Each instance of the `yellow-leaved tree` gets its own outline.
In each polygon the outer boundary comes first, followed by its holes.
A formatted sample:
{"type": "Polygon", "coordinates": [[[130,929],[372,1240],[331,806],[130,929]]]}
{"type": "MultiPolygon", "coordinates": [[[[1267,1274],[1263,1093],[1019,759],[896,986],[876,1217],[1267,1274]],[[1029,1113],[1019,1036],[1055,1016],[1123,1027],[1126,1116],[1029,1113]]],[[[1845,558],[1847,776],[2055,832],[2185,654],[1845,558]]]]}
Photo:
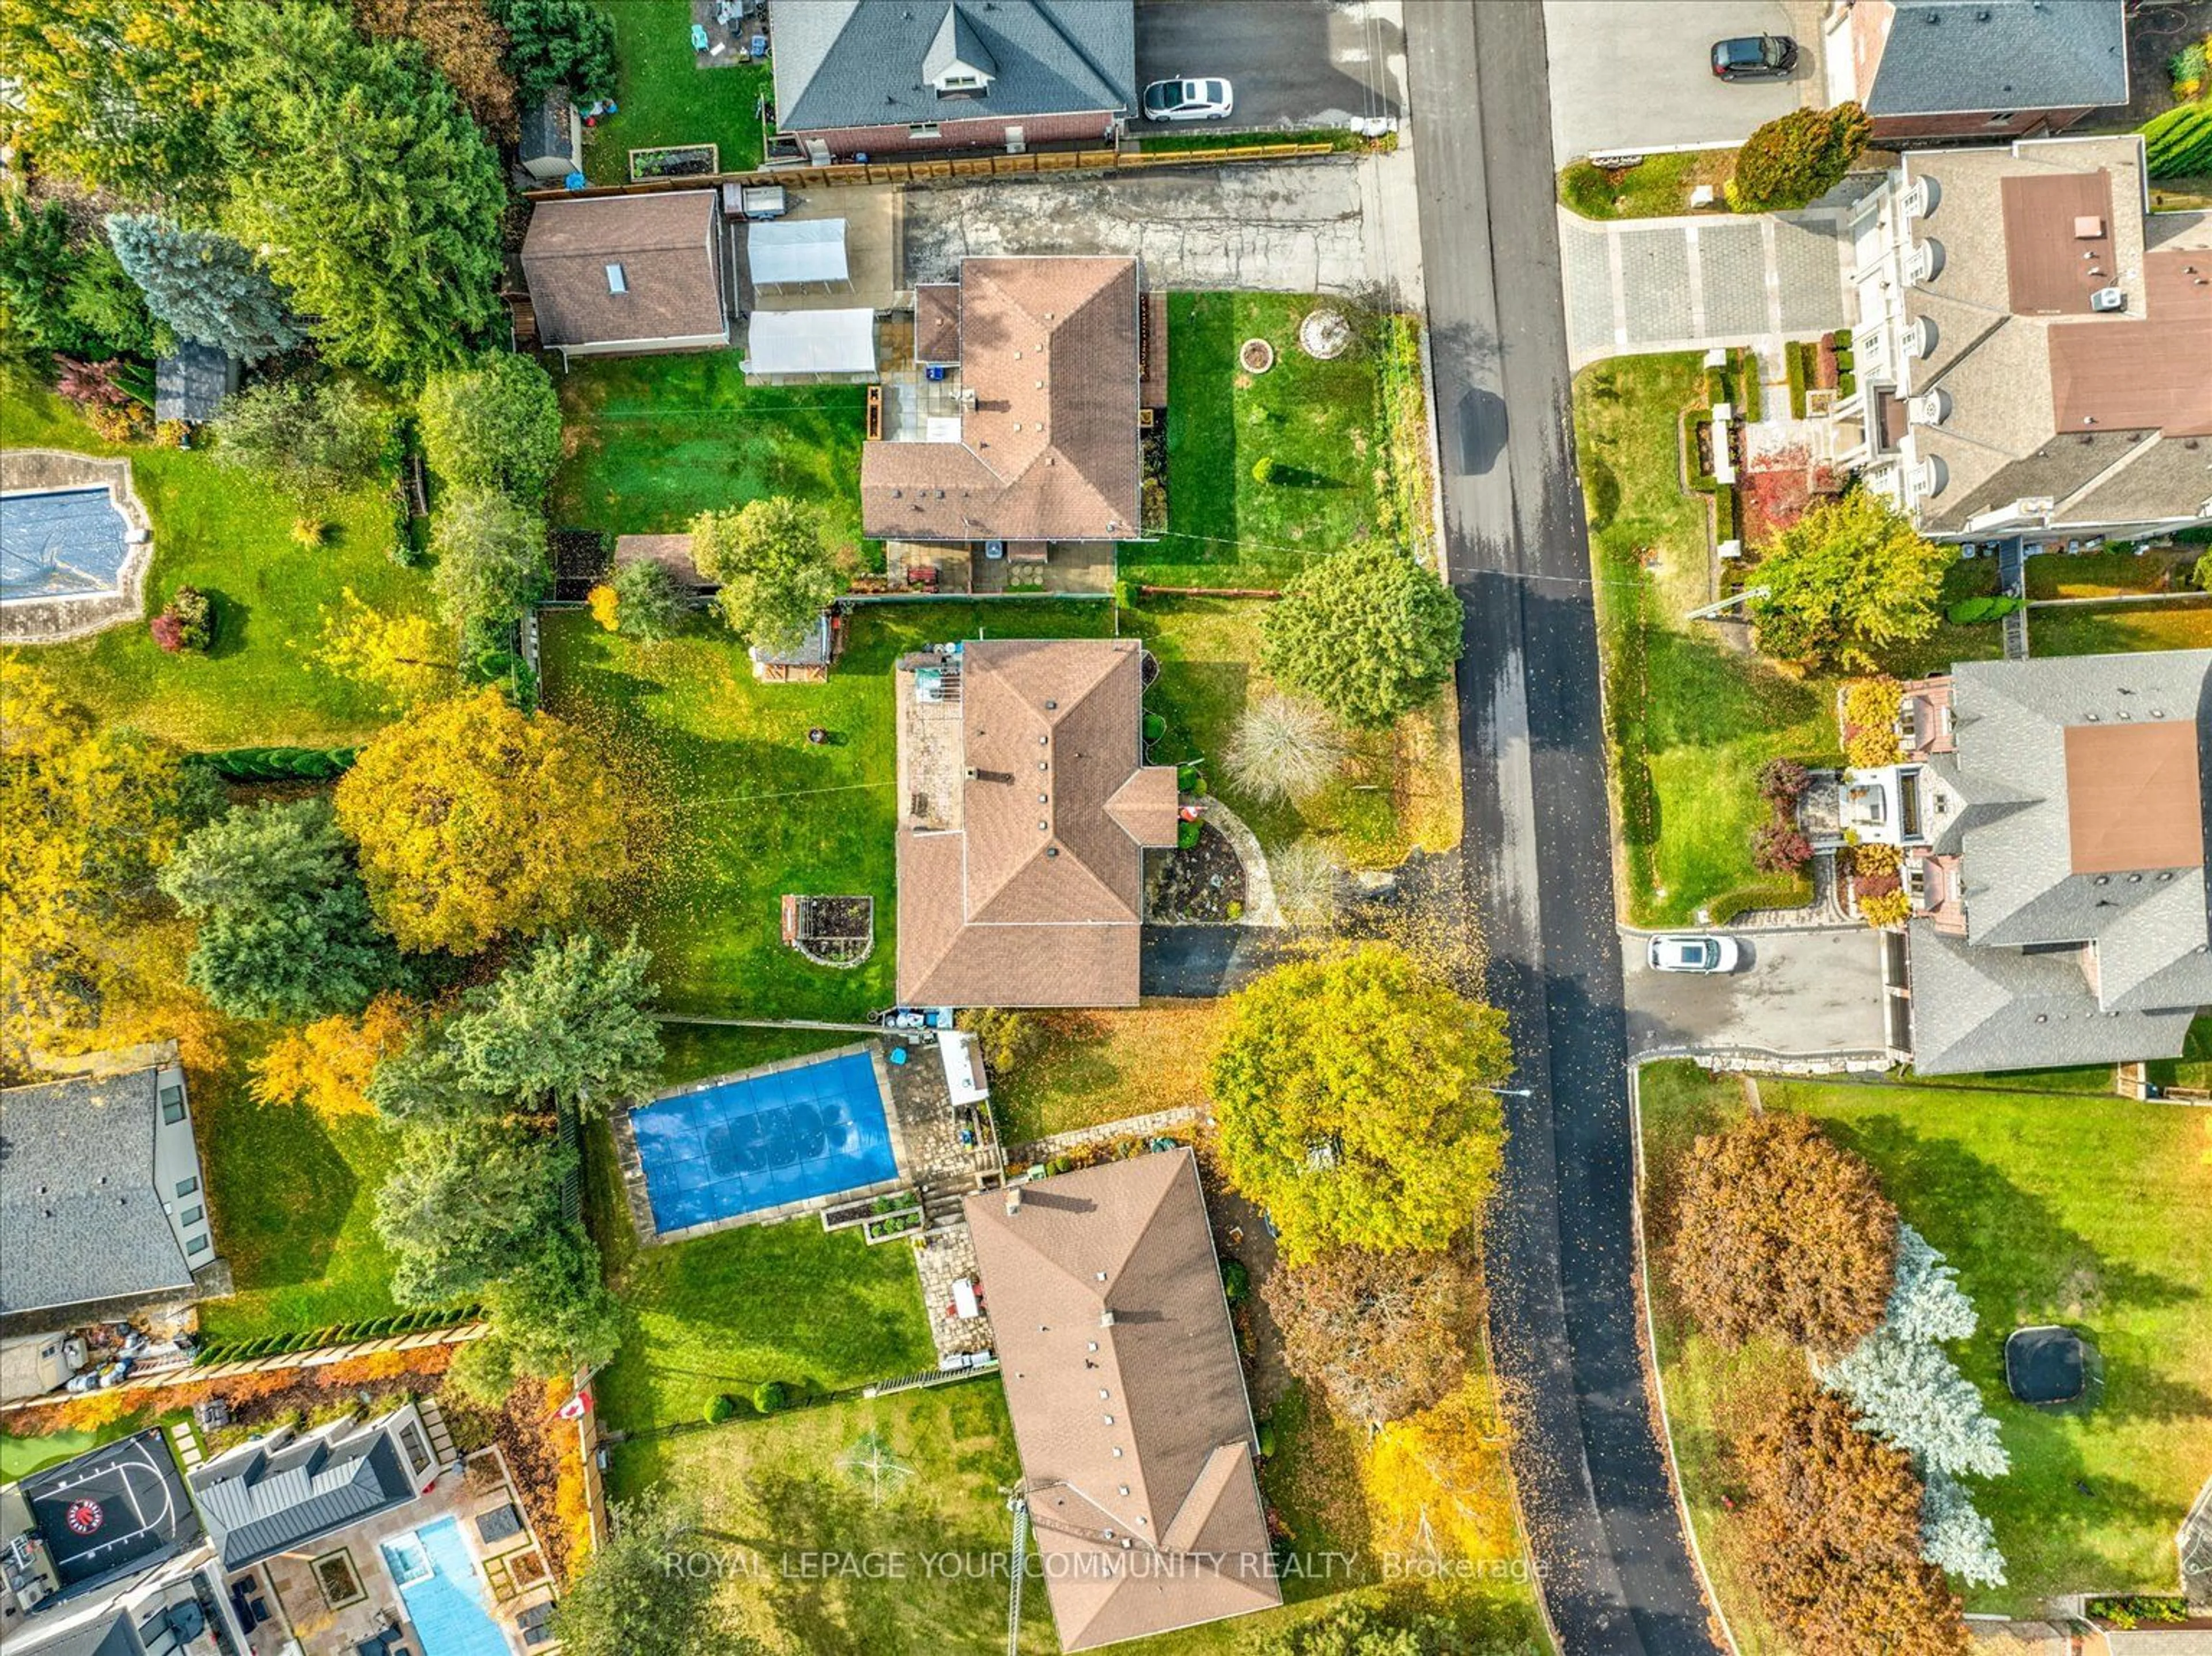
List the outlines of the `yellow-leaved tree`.
{"type": "Polygon", "coordinates": [[[1372,1440],[1364,1471],[1376,1544],[1403,1556],[1434,1559],[1448,1556],[1475,1562],[1513,1561],[1519,1553],[1506,1462],[1507,1432],[1487,1378],[1471,1374],[1458,1388],[1427,1410],[1382,1427],[1372,1440]]]}
{"type": "Polygon", "coordinates": [[[154,873],[219,800],[216,784],[167,744],[124,726],[99,725],[40,674],[18,664],[0,671],[0,1033],[11,1059],[110,1021],[147,986],[148,961],[169,956],[138,934],[158,913],[154,873]]]}
{"type": "Polygon", "coordinates": [[[374,907],[404,950],[475,955],[501,935],[530,935],[575,920],[632,869],[633,855],[616,776],[585,732],[547,713],[519,712],[494,688],[425,706],[373,738],[335,792],[338,822],[358,846],[361,869],[374,907]]]}
{"type": "Polygon", "coordinates": [[[357,1017],[340,1013],[288,1032],[273,1042],[253,1065],[252,1094],[262,1104],[304,1103],[319,1117],[331,1121],[373,1112],[366,1091],[380,1063],[407,1047],[415,1032],[415,1008],[404,997],[389,992],[376,997],[357,1017]]]}

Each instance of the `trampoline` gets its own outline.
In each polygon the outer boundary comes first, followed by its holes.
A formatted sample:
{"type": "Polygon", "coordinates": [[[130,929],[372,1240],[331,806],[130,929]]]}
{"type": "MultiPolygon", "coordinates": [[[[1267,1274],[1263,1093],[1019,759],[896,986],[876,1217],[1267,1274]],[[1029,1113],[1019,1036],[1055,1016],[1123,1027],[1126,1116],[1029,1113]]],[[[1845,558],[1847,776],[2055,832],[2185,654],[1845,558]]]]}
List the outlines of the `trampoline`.
{"type": "Polygon", "coordinates": [[[105,596],[118,591],[122,569],[129,554],[129,526],[106,486],[12,494],[0,497],[0,601],[105,596]]]}
{"type": "Polygon", "coordinates": [[[2076,1333],[2058,1325],[2045,1325],[2015,1330],[2008,1338],[2005,1348],[2005,1371],[2008,1386],[2016,1399],[2033,1405],[2071,1402],[2082,1396],[2086,1368],[2083,1342],[2076,1333]]]}
{"type": "Polygon", "coordinates": [[[863,1051],[732,1079],[656,1101],[629,1113],[655,1227],[664,1234],[891,1180],[897,1176],[884,1095],[869,1052],[863,1051]]]}

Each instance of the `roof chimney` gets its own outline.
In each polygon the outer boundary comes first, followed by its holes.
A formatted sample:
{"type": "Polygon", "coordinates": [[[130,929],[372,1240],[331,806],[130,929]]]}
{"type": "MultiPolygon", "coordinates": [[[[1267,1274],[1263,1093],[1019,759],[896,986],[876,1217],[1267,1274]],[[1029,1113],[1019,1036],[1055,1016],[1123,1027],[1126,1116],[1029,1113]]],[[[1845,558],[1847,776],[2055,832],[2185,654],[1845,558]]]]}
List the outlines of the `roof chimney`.
{"type": "Polygon", "coordinates": [[[1022,1193],[1018,1186],[1007,1187],[1005,1208],[1009,1217],[1018,1215],[1022,1207],[1022,1193]]]}
{"type": "Polygon", "coordinates": [[[1114,1325],[1115,1319],[1115,1313],[1110,1307],[1103,1310],[1100,1318],[1100,1326],[1106,1327],[1114,1325]]]}

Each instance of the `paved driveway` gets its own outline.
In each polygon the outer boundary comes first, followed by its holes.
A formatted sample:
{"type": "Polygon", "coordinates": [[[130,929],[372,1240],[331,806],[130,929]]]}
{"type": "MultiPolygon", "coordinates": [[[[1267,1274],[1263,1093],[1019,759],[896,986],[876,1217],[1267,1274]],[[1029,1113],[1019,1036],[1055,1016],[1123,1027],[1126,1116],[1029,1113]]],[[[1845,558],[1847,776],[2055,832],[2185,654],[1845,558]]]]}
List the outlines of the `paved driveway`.
{"type": "Polygon", "coordinates": [[[1146,925],[1141,931],[1140,993],[1146,998],[1212,998],[1235,992],[1281,959],[1283,934],[1270,929],[1237,925],[1146,925]]]}
{"type": "Polygon", "coordinates": [[[1136,10],[1136,61],[1139,88],[1158,80],[1197,76],[1225,76],[1234,84],[1235,112],[1226,123],[1158,125],[1140,120],[1131,123],[1136,132],[1342,127],[1356,122],[1403,115],[1406,59],[1397,0],[1141,0],[1136,10]]]}
{"type": "Polygon", "coordinates": [[[1805,103],[1824,101],[1819,4],[1800,0],[1543,0],[1549,66],[1554,161],[1560,164],[1584,155],[1725,147],[1738,144],[1757,127],[1805,103]],[[1710,71],[1710,48],[1716,39],[1761,33],[1786,35],[1798,41],[1801,59],[1792,78],[1778,82],[1724,82],[1710,71]]]}
{"type": "Polygon", "coordinates": [[[963,257],[1030,254],[1136,254],[1152,288],[1390,295],[1407,309],[1421,305],[1420,252],[1411,150],[1384,155],[1345,155],[1291,162],[1186,167],[1092,177],[1005,178],[910,188],[904,197],[905,282],[956,281],[963,257]]]}
{"type": "Polygon", "coordinates": [[[1644,963],[1644,934],[1624,930],[1622,941],[1630,1046],[1633,1054],[1754,1052],[1782,1057],[1877,1052],[1886,1047],[1881,936],[1862,925],[1735,934],[1747,957],[1734,974],[1711,975],[1654,973],[1644,963]]]}

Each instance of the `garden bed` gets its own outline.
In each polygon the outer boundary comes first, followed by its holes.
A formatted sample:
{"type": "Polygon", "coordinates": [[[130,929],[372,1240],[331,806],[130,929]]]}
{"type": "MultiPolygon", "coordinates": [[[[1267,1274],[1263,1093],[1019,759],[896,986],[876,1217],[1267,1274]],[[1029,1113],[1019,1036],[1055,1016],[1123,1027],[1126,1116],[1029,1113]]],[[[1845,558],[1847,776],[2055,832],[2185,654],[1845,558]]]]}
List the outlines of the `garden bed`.
{"type": "Polygon", "coordinates": [[[1221,923],[1243,918],[1246,884],[1243,863],[1224,834],[1212,824],[1201,824],[1195,846],[1147,855],[1148,918],[1155,921],[1192,923],[1221,923]]]}
{"type": "Polygon", "coordinates": [[[707,176],[720,172],[718,147],[712,143],[632,149],[629,153],[629,174],[632,183],[656,179],[707,176]]]}

